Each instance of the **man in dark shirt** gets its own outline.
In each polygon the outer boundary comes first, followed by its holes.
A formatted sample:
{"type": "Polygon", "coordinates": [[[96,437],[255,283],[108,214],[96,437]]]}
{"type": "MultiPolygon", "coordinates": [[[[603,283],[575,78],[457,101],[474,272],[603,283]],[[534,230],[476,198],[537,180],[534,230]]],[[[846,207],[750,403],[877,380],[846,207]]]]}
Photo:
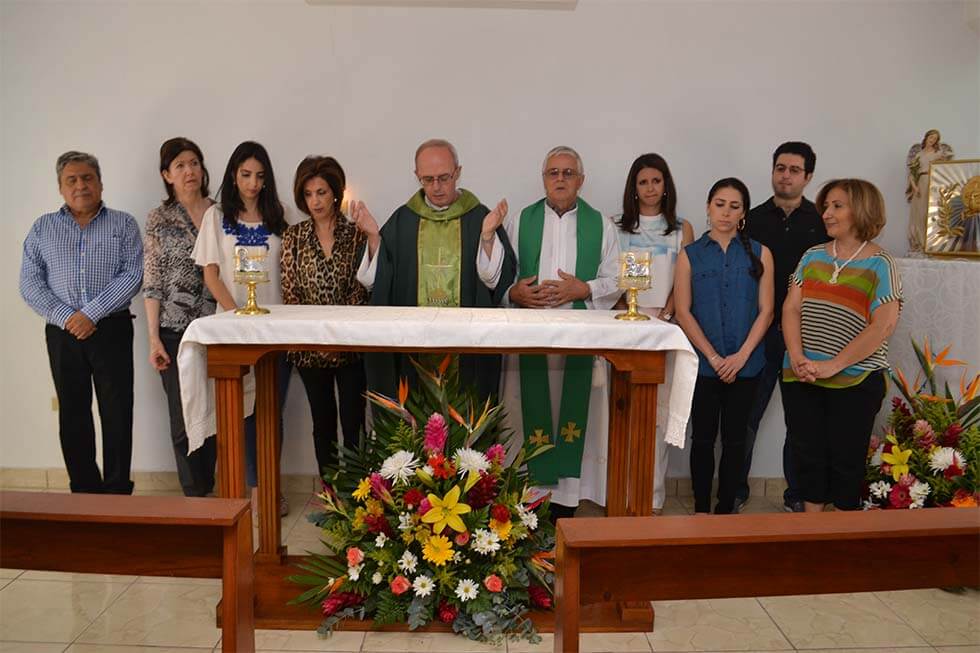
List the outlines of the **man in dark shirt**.
{"type": "MultiPolygon", "coordinates": [[[[803,191],[812,178],[815,166],[815,154],[807,143],[790,141],[780,145],[773,154],[772,182],[773,194],[766,202],[753,208],[747,215],[745,229],[750,238],[758,241],[770,249],[774,260],[775,298],[775,313],[773,321],[765,337],[766,364],[760,375],[755,401],[749,418],[745,460],[741,484],[736,493],[736,512],[747,500],[749,495],[748,476],[752,461],[752,453],[757,431],[777,381],[781,376],[785,347],[781,325],[781,309],[787,295],[788,281],[804,252],[811,247],[829,240],[820,213],[812,202],[803,197],[803,191]]],[[[787,511],[803,512],[803,499],[795,486],[791,453],[787,436],[783,448],[783,465],[787,488],[784,494],[784,506],[787,511]]]]}

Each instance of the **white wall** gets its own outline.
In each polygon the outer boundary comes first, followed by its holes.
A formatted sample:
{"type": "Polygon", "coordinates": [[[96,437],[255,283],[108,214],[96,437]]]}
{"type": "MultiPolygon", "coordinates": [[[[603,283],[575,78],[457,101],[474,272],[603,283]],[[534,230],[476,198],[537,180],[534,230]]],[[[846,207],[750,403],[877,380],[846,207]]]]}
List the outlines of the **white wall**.
{"type": "MultiPolygon", "coordinates": [[[[904,161],[909,145],[935,126],[959,154],[980,153],[980,51],[977,34],[965,25],[966,4],[939,2],[660,2],[580,0],[575,11],[474,10],[437,8],[311,7],[298,0],[270,3],[216,2],[0,2],[0,135],[3,232],[0,272],[3,311],[0,467],[57,467],[62,464],[41,320],[22,303],[17,286],[22,241],[35,217],[60,205],[53,167],[57,155],[68,148],[91,151],[101,158],[107,203],[143,219],[163,194],[156,170],[158,145],[168,137],[185,134],[203,147],[213,178],[220,178],[227,156],[241,139],[261,140],[271,152],[281,187],[288,190],[296,163],[307,153],[330,153],[344,163],[355,194],[383,218],[415,190],[411,156],[419,141],[437,135],[454,140],[462,154],[463,183],[489,204],[506,195],[515,210],[541,195],[539,165],[545,150],[561,142],[577,147],[584,157],[588,175],[583,195],[604,212],[616,212],[626,169],[636,154],[652,150],[666,155],[678,180],[681,212],[701,228],[705,191],[716,178],[735,174],[747,181],[757,202],[769,196],[770,151],[787,138],[808,140],[819,154],[814,185],[832,176],[865,176],[883,189],[892,219],[880,241],[895,253],[904,251],[904,161]]],[[[163,392],[147,362],[142,305],[137,301],[135,470],[173,469],[163,392]]],[[[301,384],[295,377],[288,404],[285,472],[313,472],[308,410],[301,384]]],[[[779,476],[780,415],[776,409],[768,414],[758,446],[754,475],[779,476]]],[[[674,472],[686,472],[686,456],[673,457],[674,472]]]]}

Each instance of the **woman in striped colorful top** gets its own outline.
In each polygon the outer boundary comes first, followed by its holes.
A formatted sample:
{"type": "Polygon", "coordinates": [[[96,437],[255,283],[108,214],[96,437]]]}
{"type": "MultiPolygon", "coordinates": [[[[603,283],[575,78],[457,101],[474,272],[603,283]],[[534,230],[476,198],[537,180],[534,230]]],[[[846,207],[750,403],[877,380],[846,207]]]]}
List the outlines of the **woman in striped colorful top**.
{"type": "Polygon", "coordinates": [[[808,249],[789,281],[789,291],[783,310],[783,330],[787,348],[781,389],[786,400],[787,418],[800,484],[807,512],[822,511],[827,502],[842,510],[858,509],[867,452],[874,420],[885,394],[884,371],[887,367],[887,340],[897,324],[902,299],[900,281],[894,259],[872,241],[885,225],[885,205],[881,194],[872,183],[858,179],[841,179],[828,182],[816,198],[831,242],[808,249]]]}

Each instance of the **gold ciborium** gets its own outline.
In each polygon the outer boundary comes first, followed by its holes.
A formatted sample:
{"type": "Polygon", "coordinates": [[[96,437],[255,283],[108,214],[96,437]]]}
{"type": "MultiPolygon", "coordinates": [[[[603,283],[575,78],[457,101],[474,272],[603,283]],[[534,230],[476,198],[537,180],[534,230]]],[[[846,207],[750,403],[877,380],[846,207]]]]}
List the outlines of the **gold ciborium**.
{"type": "Polygon", "coordinates": [[[651,318],[637,310],[637,292],[651,287],[650,252],[633,252],[629,251],[620,253],[620,273],[618,279],[618,287],[627,292],[628,312],[615,315],[616,319],[632,321],[648,320],[651,318]]]}
{"type": "Polygon", "coordinates": [[[269,282],[268,272],[264,269],[263,264],[268,252],[250,252],[248,248],[240,246],[235,248],[234,260],[235,266],[234,279],[236,283],[247,285],[248,293],[245,306],[235,309],[235,315],[256,315],[269,314],[269,310],[258,306],[256,299],[256,284],[269,282]]]}

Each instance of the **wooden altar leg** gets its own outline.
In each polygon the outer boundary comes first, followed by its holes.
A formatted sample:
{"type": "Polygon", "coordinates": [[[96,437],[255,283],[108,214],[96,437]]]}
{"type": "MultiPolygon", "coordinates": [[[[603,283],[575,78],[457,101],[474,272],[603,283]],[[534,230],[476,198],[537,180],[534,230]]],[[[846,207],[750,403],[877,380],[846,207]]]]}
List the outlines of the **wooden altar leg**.
{"type": "Polygon", "coordinates": [[[632,420],[630,424],[630,442],[629,495],[627,503],[627,514],[631,516],[652,516],[653,489],[656,447],[656,418],[658,385],[654,384],[635,384],[630,387],[632,414],[632,420]]]}
{"type": "Polygon", "coordinates": [[[255,366],[256,384],[256,413],[259,514],[259,546],[256,556],[256,561],[279,562],[285,555],[285,549],[281,545],[281,518],[279,514],[278,499],[280,483],[278,423],[280,418],[277,394],[277,359],[274,353],[261,357],[255,366]]]}
{"type": "Polygon", "coordinates": [[[219,471],[219,496],[227,498],[246,498],[246,487],[244,461],[244,421],[241,368],[237,376],[224,376],[215,378],[217,442],[219,471]]]}
{"type": "Polygon", "coordinates": [[[628,494],[630,439],[630,373],[613,368],[611,382],[611,416],[608,440],[606,516],[627,516],[627,498],[628,494]]]}

